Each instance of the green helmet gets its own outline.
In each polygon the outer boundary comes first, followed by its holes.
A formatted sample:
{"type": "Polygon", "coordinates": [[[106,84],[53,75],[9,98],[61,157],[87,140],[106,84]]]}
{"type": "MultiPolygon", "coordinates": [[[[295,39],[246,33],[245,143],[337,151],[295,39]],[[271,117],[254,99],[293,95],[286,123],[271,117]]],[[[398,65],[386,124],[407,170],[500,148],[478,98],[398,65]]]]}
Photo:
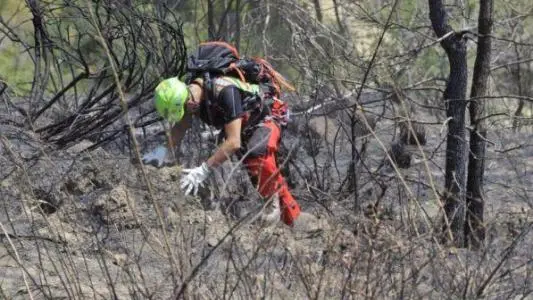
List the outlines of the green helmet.
{"type": "Polygon", "coordinates": [[[176,77],[166,79],[159,83],[155,90],[155,102],[154,102],[156,110],[163,118],[172,123],[179,122],[183,117],[185,108],[185,104],[189,96],[189,92],[186,85],[176,77]]]}

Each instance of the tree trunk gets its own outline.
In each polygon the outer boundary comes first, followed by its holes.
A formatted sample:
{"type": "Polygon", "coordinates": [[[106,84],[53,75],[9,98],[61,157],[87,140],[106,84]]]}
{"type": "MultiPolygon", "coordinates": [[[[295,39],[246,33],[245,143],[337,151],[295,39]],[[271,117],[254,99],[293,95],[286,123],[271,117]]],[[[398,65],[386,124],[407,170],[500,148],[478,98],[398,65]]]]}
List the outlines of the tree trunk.
{"type": "Polygon", "coordinates": [[[207,8],[208,28],[208,36],[209,40],[214,40],[218,39],[217,35],[217,31],[215,27],[215,12],[214,1],[216,0],[207,0],[207,8]]]}
{"type": "Polygon", "coordinates": [[[240,0],[236,0],[235,7],[235,30],[234,43],[236,47],[236,49],[240,50],[240,46],[241,26],[241,2],[240,0]]]}
{"type": "Polygon", "coordinates": [[[323,18],[321,10],[320,1],[318,0],[313,0],[314,4],[315,11],[316,13],[316,17],[319,22],[322,23],[323,18]]]}
{"type": "Polygon", "coordinates": [[[446,149],[445,184],[445,196],[444,201],[445,217],[443,230],[445,239],[457,246],[464,246],[464,240],[466,169],[466,142],[465,125],[467,74],[466,42],[461,33],[453,32],[452,27],[448,25],[446,12],[443,5],[442,0],[428,0],[430,9],[430,19],[434,30],[437,36],[442,39],[441,44],[447,55],[450,66],[450,73],[444,95],[448,120],[448,129],[446,149]]]}
{"type": "Polygon", "coordinates": [[[41,10],[41,3],[37,0],[27,0],[26,3],[32,14],[32,22],[34,29],[34,63],[35,67],[34,72],[31,91],[31,95],[29,101],[29,120],[31,123],[33,113],[38,110],[39,103],[35,103],[43,98],[44,93],[48,83],[50,70],[49,65],[49,60],[47,54],[47,36],[44,22],[41,10]],[[44,66],[40,65],[44,62],[44,66]]]}
{"type": "Polygon", "coordinates": [[[340,34],[343,35],[345,34],[345,30],[342,19],[340,13],[339,9],[339,5],[337,2],[337,0],[333,0],[334,10],[337,23],[339,31],[340,34]]]}
{"type": "MultiPolygon", "coordinates": [[[[522,114],[522,111],[524,107],[525,102],[523,99],[519,99],[519,103],[517,108],[514,113],[513,120],[513,129],[516,133],[517,132],[520,126],[520,124],[519,119],[522,114]]],[[[517,86],[518,90],[518,94],[519,96],[523,96],[522,82],[521,69],[521,64],[517,64],[516,67],[516,71],[515,73],[517,86]]],[[[521,57],[519,49],[517,43],[516,45],[515,43],[514,48],[516,55],[516,61],[520,61],[521,57]]]]}
{"type": "Polygon", "coordinates": [[[478,19],[479,35],[477,47],[477,54],[474,69],[471,96],[472,100],[469,105],[470,121],[472,126],[472,130],[470,140],[470,151],[468,169],[467,194],[467,208],[465,234],[467,246],[477,248],[483,245],[485,237],[485,230],[483,222],[484,204],[483,189],[484,166],[486,143],[486,127],[483,120],[481,119],[484,107],[484,100],[482,97],[488,95],[488,82],[490,74],[491,46],[493,0],[480,0],[480,10],[478,19]]]}

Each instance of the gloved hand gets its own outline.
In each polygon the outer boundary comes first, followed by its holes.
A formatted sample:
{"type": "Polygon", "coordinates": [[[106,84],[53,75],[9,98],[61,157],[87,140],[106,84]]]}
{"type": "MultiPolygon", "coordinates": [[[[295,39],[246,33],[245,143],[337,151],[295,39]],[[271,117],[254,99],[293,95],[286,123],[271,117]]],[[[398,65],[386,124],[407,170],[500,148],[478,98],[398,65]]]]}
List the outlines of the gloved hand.
{"type": "Polygon", "coordinates": [[[160,145],[150,152],[146,154],[142,157],[142,163],[146,165],[152,165],[158,168],[162,167],[163,166],[171,164],[172,162],[170,158],[170,153],[167,147],[162,145],[160,145]]]}
{"type": "Polygon", "coordinates": [[[182,177],[180,183],[180,188],[184,191],[185,195],[189,195],[192,191],[196,197],[198,191],[198,187],[203,186],[203,182],[207,179],[211,172],[211,170],[205,161],[201,166],[195,168],[182,170],[182,174],[183,173],[188,175],[182,177]]]}

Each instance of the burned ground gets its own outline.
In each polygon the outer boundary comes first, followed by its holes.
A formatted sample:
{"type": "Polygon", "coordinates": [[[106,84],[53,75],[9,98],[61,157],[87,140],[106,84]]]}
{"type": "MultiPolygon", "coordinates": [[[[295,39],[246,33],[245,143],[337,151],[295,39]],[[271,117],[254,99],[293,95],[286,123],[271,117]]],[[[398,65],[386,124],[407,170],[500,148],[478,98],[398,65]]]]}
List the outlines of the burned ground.
{"type": "MultiPolygon", "coordinates": [[[[341,198],[319,193],[313,165],[335,181],[333,163],[324,159],[332,148],[323,142],[313,159],[304,148],[292,149],[295,158],[289,168],[293,177],[294,191],[304,210],[312,215],[291,229],[281,224],[264,228],[245,215],[255,213],[261,206],[243,171],[231,163],[213,179],[214,193],[204,193],[204,199],[183,196],[179,188],[180,166],[157,169],[147,165],[143,170],[129,156],[101,148],[88,152],[83,150],[90,141],[62,151],[42,142],[27,130],[3,124],[0,168],[2,208],[0,219],[3,231],[0,264],[2,275],[1,291],[4,298],[13,299],[65,297],[70,298],[166,299],[175,295],[203,298],[237,297],[302,298],[399,298],[406,299],[460,297],[509,298],[527,296],[531,293],[531,224],[530,201],[533,146],[527,142],[513,146],[516,140],[529,141],[532,134],[499,132],[492,137],[502,141],[490,147],[486,186],[487,202],[486,221],[488,233],[487,247],[479,251],[450,248],[439,243],[437,234],[442,215],[438,200],[442,175],[437,163],[442,160],[441,135],[437,126],[427,128],[427,143],[422,152],[413,150],[414,164],[398,173],[388,165],[377,172],[387,186],[364,182],[371,176],[362,171],[358,210],[354,206],[353,194],[341,198]],[[436,185],[432,188],[427,169],[431,172],[436,185]]],[[[376,170],[383,159],[386,148],[371,138],[367,146],[368,170],[376,170]]],[[[383,122],[376,129],[381,139],[393,141],[393,126],[383,122]]],[[[337,145],[337,153],[346,153],[345,145],[337,145]]],[[[289,144],[297,144],[293,137],[288,133],[289,144]]]]}

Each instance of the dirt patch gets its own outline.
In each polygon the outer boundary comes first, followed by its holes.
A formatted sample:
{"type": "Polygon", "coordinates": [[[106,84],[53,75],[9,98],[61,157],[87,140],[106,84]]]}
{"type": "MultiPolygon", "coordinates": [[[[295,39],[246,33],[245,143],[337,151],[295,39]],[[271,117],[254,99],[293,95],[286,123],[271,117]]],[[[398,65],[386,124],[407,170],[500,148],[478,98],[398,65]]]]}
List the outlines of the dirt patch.
{"type": "MultiPolygon", "coordinates": [[[[525,242],[533,236],[526,230],[531,223],[531,214],[528,205],[503,210],[489,204],[487,214],[490,223],[488,243],[492,247],[482,254],[443,247],[434,241],[435,220],[441,211],[429,188],[420,189],[420,182],[411,182],[419,198],[408,198],[406,190],[389,188],[382,202],[358,213],[346,208],[352,199],[325,200],[320,205],[303,190],[294,189],[305,212],[292,229],[279,222],[250,222],[262,207],[255,194],[218,194],[221,174],[217,174],[210,190],[201,191],[202,197],[183,196],[179,188],[180,168],[176,166],[158,169],[147,165],[143,171],[127,157],[99,149],[89,152],[78,150],[59,151],[46,147],[33,137],[21,142],[13,135],[5,139],[0,158],[2,210],[0,217],[3,232],[0,249],[0,272],[7,274],[0,285],[3,298],[11,299],[42,298],[139,298],[168,299],[179,293],[196,298],[236,297],[241,298],[363,298],[372,295],[376,298],[409,298],[438,298],[465,293],[463,282],[475,279],[477,283],[468,288],[468,295],[474,295],[492,270],[501,267],[500,278],[489,283],[483,293],[498,299],[517,277],[522,280],[521,293],[528,292],[530,254],[525,242]],[[405,193],[405,202],[395,205],[387,199],[401,199],[405,193]],[[513,254],[500,264],[507,250],[513,248],[513,254]],[[512,272],[514,280],[505,280],[504,272],[512,272]]],[[[417,165],[402,171],[406,178],[417,178],[424,166],[417,165]]],[[[360,194],[372,204],[380,194],[380,189],[370,189],[360,194]]],[[[510,188],[527,193],[527,186],[515,184],[510,188]]],[[[496,197],[495,191],[488,184],[490,197],[496,197]]],[[[493,165],[488,170],[501,170],[502,165],[493,165]]]]}

